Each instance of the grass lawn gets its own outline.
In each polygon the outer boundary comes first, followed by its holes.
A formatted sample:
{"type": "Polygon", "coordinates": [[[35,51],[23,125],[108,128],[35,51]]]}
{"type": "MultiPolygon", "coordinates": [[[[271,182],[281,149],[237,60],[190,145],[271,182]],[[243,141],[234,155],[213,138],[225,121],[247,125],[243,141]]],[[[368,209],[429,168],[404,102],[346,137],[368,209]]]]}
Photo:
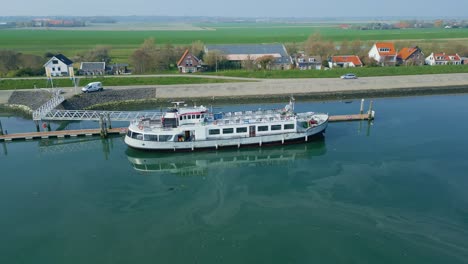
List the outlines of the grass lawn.
{"type": "MultiPolygon", "coordinates": [[[[216,83],[239,82],[236,80],[205,78],[195,78],[179,76],[169,77],[148,77],[140,78],[131,76],[129,77],[110,77],[88,78],[80,78],[79,87],[83,86],[90,82],[102,81],[104,87],[109,86],[156,85],[190,84],[216,83]]],[[[33,89],[35,84],[37,88],[50,88],[51,84],[47,82],[46,78],[36,79],[0,79],[0,90],[29,89],[33,89]]],[[[54,87],[73,87],[73,84],[69,78],[54,78],[53,81],[54,87]]]]}

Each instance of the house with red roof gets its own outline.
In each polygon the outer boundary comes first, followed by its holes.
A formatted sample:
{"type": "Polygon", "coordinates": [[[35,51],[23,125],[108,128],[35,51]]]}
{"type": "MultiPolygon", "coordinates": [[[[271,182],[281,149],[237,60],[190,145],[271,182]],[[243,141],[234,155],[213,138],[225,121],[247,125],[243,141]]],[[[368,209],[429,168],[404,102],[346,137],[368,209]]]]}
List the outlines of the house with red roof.
{"type": "Polygon", "coordinates": [[[423,65],[425,61],[425,58],[423,53],[419,47],[415,46],[416,47],[406,47],[400,50],[397,55],[397,63],[400,65],[423,65]]]}
{"type": "Polygon", "coordinates": [[[457,54],[445,54],[445,52],[441,52],[443,53],[432,53],[425,59],[425,63],[432,66],[433,65],[461,65],[462,61],[461,57],[457,54]]]}
{"type": "Polygon", "coordinates": [[[378,42],[373,45],[368,54],[369,58],[373,59],[376,63],[382,66],[392,66],[396,65],[397,59],[396,60],[397,54],[397,53],[393,43],[387,42],[378,42]]]}
{"type": "Polygon", "coordinates": [[[332,56],[329,60],[329,68],[339,67],[343,68],[354,67],[362,67],[362,63],[359,57],[355,55],[345,55],[343,56],[332,56]]]}
{"type": "Polygon", "coordinates": [[[187,49],[177,63],[177,67],[178,67],[180,73],[192,73],[200,71],[202,66],[201,63],[202,63],[200,59],[199,59],[189,52],[189,50],[187,49]]]}

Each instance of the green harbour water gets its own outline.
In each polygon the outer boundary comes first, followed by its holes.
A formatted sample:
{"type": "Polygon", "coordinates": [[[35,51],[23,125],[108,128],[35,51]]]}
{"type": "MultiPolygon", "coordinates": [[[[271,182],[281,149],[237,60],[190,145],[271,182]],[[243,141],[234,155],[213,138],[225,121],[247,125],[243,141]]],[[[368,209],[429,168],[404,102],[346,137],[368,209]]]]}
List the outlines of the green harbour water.
{"type": "MultiPolygon", "coordinates": [[[[306,144],[187,153],[165,153],[143,152],[127,148],[121,137],[60,139],[5,143],[0,142],[0,263],[315,263],[468,263],[468,95],[436,96],[375,99],[376,119],[371,125],[366,122],[331,123],[324,138],[306,144]]],[[[359,99],[351,103],[335,102],[297,102],[296,111],[320,111],[336,114],[356,113],[359,109],[359,99]]],[[[34,129],[32,121],[0,115],[3,126],[11,133],[34,129]]],[[[241,109],[258,106],[232,106],[220,106],[221,110],[241,109]]],[[[73,123],[71,129],[96,125],[73,123]]]]}

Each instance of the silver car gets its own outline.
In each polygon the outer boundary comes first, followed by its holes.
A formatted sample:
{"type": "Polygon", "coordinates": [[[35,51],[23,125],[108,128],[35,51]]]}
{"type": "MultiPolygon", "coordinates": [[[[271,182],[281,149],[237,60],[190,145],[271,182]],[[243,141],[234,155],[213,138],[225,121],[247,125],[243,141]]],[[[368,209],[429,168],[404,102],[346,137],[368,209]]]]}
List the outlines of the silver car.
{"type": "Polygon", "coordinates": [[[357,76],[355,74],[349,73],[344,75],[343,75],[339,78],[344,79],[357,79],[357,76]]]}

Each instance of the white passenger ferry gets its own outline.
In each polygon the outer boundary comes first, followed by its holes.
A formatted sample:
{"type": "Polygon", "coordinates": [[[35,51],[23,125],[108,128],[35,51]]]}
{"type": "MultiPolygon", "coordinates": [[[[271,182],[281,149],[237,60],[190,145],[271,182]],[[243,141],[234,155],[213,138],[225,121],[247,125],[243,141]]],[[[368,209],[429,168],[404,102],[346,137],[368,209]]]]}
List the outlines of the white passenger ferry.
{"type": "Polygon", "coordinates": [[[295,113],[293,99],[282,109],[213,113],[203,106],[181,107],[177,101],[175,107],[161,114],[159,118],[153,119],[140,119],[131,122],[124,142],[129,146],[138,149],[153,150],[191,151],[210,148],[215,149],[227,147],[258,146],[277,144],[278,145],[295,142],[307,142],[314,136],[322,135],[328,124],[328,115],[314,112],[295,113]]]}

